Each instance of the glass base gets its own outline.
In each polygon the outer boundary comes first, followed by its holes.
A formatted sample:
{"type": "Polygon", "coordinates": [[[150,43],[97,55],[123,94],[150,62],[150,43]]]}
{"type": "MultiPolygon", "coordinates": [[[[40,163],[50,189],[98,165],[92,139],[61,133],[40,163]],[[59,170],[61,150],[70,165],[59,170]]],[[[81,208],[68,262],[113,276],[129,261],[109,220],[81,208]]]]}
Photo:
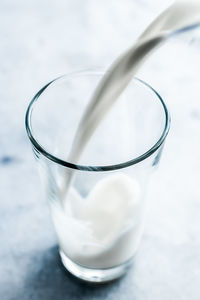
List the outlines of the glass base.
{"type": "Polygon", "coordinates": [[[72,261],[60,250],[60,254],[61,260],[65,268],[72,274],[79,279],[92,283],[103,283],[111,281],[116,279],[120,277],[126,273],[128,269],[131,266],[133,258],[124,263],[118,266],[112,268],[104,269],[95,269],[84,267],[75,263],[72,261]]]}

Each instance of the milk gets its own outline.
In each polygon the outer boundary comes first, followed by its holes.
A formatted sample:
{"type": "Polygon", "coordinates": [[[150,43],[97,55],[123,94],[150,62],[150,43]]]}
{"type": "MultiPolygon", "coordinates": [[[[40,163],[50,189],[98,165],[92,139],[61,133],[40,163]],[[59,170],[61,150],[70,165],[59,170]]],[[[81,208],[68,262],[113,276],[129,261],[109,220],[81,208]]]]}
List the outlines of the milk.
{"type": "MultiPolygon", "coordinates": [[[[78,162],[79,159],[93,133],[103,119],[112,107],[112,106],[143,64],[153,51],[170,38],[184,31],[190,30],[200,25],[200,0],[182,0],[174,3],[162,13],[152,22],[138,39],[136,43],[116,60],[107,71],[97,87],[88,106],[85,111],[79,124],[68,159],[68,161],[78,162]]],[[[73,171],[67,170],[63,185],[61,194],[64,196],[67,191],[73,177],[73,171]]]]}
{"type": "Polygon", "coordinates": [[[85,200],[73,189],[69,192],[64,211],[60,207],[53,204],[52,211],[55,225],[62,251],[75,262],[87,267],[96,268],[106,268],[118,265],[126,261],[131,258],[136,250],[142,231],[143,210],[141,208],[141,193],[139,184],[133,179],[122,173],[115,175],[110,175],[98,182],[85,200]]]}
{"type": "MultiPolygon", "coordinates": [[[[141,235],[143,220],[142,213],[143,209],[140,195],[141,190],[137,182],[123,174],[107,177],[97,184],[86,199],[82,199],[80,195],[70,187],[73,179],[73,170],[67,170],[65,176],[63,185],[61,189],[61,195],[63,202],[64,209],[59,206],[53,208],[53,216],[59,240],[61,247],[65,254],[75,262],[87,267],[96,268],[109,268],[120,264],[131,258],[135,252],[141,235]]],[[[134,45],[117,59],[108,70],[98,86],[80,122],[68,160],[76,163],[98,125],[109,111],[114,103],[129,83],[140,67],[155,49],[172,36],[181,32],[192,29],[200,24],[200,1],[188,1],[176,2],[167,9],[147,28],[134,45]]]]}

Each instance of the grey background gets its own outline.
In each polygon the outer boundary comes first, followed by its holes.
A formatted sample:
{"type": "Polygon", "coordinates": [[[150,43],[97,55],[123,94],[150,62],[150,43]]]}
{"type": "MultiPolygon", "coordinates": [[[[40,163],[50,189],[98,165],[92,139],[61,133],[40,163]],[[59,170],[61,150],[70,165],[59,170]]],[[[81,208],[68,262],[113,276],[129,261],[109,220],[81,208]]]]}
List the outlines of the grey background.
{"type": "Polygon", "coordinates": [[[172,114],[172,128],[163,155],[159,169],[152,178],[148,194],[148,213],[144,235],[132,269],[121,280],[99,287],[89,286],[76,280],[62,268],[58,255],[56,238],[49,214],[48,207],[43,195],[35,164],[24,128],[24,116],[27,105],[34,94],[48,81],[64,73],[82,69],[109,65],[115,57],[132,44],[148,23],[170,2],[140,0],[136,1],[130,0],[107,1],[87,0],[49,1],[1,0],[0,5],[0,194],[0,300],[31,299],[102,299],[171,300],[200,299],[200,193],[199,189],[200,167],[200,147],[199,143],[200,123],[200,107],[198,101],[200,96],[199,77],[200,58],[199,53],[199,31],[191,33],[166,45],[156,52],[137,75],[152,84],[161,94],[169,106],[172,114]]]}

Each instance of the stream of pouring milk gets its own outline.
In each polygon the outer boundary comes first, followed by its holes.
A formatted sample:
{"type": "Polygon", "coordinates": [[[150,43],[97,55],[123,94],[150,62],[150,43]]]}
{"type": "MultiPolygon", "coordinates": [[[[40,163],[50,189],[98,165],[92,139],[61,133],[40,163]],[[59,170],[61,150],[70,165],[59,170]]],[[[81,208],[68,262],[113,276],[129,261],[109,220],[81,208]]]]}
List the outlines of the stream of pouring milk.
{"type": "MultiPolygon", "coordinates": [[[[147,28],[138,39],[136,43],[115,61],[108,70],[100,82],[88,106],[83,115],[78,127],[68,159],[71,162],[77,163],[85,147],[98,125],[103,119],[109,111],[112,106],[129,83],[139,69],[153,51],[165,41],[176,34],[185,30],[190,30],[200,25],[200,0],[182,0],[174,3],[156,18],[147,28]]],[[[73,170],[65,177],[64,188],[64,192],[66,192],[71,181],[73,172],[73,170]]]]}
{"type": "MultiPolygon", "coordinates": [[[[87,199],[83,201],[79,195],[70,188],[73,175],[73,170],[68,170],[66,174],[64,186],[61,192],[65,206],[65,213],[69,215],[68,219],[61,211],[54,212],[54,218],[61,247],[66,255],[76,262],[89,267],[104,268],[118,265],[124,262],[132,256],[136,249],[141,231],[142,223],[139,216],[139,199],[140,189],[136,181],[122,174],[109,177],[98,183],[87,199]],[[71,209],[68,204],[72,205],[71,209]]],[[[103,119],[119,96],[126,87],[138,70],[155,48],[172,36],[182,31],[191,29],[200,24],[200,1],[188,1],[175,2],[159,16],[155,19],[139,38],[136,43],[113,63],[99,84],[81,120],[77,131],[74,140],[68,160],[74,163],[78,161],[88,141],[99,124],[103,119]]]]}

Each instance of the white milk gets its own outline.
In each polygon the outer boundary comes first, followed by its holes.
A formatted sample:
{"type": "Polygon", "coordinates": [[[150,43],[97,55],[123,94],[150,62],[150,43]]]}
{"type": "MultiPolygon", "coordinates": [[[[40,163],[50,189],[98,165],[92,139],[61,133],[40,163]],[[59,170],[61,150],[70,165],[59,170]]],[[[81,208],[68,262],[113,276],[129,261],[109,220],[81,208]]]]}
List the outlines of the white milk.
{"type": "Polygon", "coordinates": [[[200,0],[188,0],[186,1],[182,1],[176,2],[166,10],[152,22],[132,47],[123,54],[113,63],[104,76],[97,87],[95,92],[80,122],[69,157],[68,161],[78,161],[83,149],[98,125],[109,111],[112,106],[126,87],[138,70],[148,57],[160,44],[181,31],[188,30],[200,24],[200,0]]]}
{"type": "Polygon", "coordinates": [[[97,183],[97,184],[86,199],[82,199],[74,189],[70,191],[66,202],[65,211],[60,207],[53,204],[52,211],[55,225],[62,251],[75,262],[88,267],[95,268],[105,268],[118,265],[126,261],[132,257],[137,247],[142,230],[143,211],[140,201],[140,188],[137,182],[124,174],[118,174],[109,176],[97,183]],[[73,202],[73,208],[71,205],[73,202]]]}
{"type": "MultiPolygon", "coordinates": [[[[114,103],[126,87],[142,65],[155,49],[172,36],[200,25],[200,0],[182,0],[174,3],[168,8],[152,22],[138,39],[136,43],[116,60],[107,71],[97,87],[91,100],[80,121],[68,159],[67,161],[78,162],[79,158],[88,142],[98,125],[103,119],[109,111],[114,103]]],[[[68,170],[63,185],[61,193],[64,198],[73,177],[73,171],[68,170]]]]}
{"type": "MultiPolygon", "coordinates": [[[[57,207],[57,209],[53,208],[54,219],[61,247],[67,256],[76,262],[82,265],[95,268],[103,268],[115,266],[129,259],[135,253],[141,232],[141,212],[142,208],[139,198],[139,186],[134,180],[124,175],[117,175],[114,177],[107,178],[98,184],[91,193],[88,198],[83,201],[75,191],[69,193],[73,172],[73,170],[67,172],[63,188],[61,190],[65,211],[57,207]]],[[[148,27],[135,44],[115,61],[103,78],[97,88],[82,118],[72,146],[71,152],[68,161],[77,162],[88,141],[99,124],[140,67],[155,48],[172,36],[184,30],[188,30],[200,24],[200,1],[192,1],[188,0],[175,3],[166,10],[148,27]]]]}

